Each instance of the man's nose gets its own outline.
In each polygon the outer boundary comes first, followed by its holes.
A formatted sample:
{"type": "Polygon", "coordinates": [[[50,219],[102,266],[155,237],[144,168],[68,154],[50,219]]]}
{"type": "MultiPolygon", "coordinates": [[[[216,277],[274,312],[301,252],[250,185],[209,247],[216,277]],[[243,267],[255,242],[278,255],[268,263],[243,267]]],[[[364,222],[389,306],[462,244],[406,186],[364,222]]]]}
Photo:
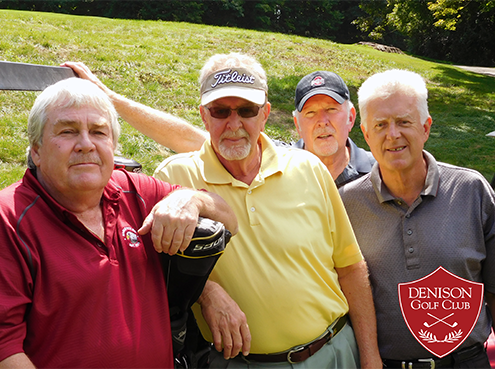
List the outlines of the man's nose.
{"type": "Polygon", "coordinates": [[[75,146],[76,151],[88,152],[94,150],[95,146],[93,142],[89,133],[89,132],[85,131],[81,131],[78,136],[76,147],[75,146]]]}
{"type": "Polygon", "coordinates": [[[230,130],[235,131],[236,131],[243,126],[242,122],[241,121],[242,118],[238,115],[237,111],[233,110],[232,109],[230,116],[226,119],[228,119],[227,125],[230,130]]]}
{"type": "Polygon", "coordinates": [[[322,109],[323,110],[318,111],[317,114],[317,124],[324,126],[329,125],[331,124],[330,115],[327,111],[322,109]]]}
{"type": "Polygon", "coordinates": [[[392,123],[388,125],[387,136],[388,138],[393,140],[399,138],[401,134],[399,129],[396,123],[392,123]]]}

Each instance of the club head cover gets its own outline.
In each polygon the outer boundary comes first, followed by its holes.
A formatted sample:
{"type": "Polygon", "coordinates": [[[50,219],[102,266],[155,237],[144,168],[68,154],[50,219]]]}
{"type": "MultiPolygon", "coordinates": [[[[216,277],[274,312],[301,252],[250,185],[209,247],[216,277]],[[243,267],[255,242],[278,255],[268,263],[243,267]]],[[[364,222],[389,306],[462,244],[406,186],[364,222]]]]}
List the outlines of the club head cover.
{"type": "Polygon", "coordinates": [[[227,244],[230,240],[231,234],[225,227],[223,223],[200,217],[196,228],[190,243],[184,252],[179,252],[174,256],[179,271],[184,274],[198,276],[204,276],[210,273],[218,259],[223,253],[227,244]]]}

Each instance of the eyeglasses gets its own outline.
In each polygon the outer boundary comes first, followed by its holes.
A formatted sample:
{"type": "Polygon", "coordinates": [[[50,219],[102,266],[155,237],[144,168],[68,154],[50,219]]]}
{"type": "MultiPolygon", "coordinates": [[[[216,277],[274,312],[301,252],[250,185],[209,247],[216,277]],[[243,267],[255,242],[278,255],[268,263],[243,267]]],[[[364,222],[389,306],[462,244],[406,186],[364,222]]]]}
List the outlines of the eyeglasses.
{"type": "Polygon", "coordinates": [[[257,116],[259,113],[259,111],[262,106],[253,105],[247,106],[239,107],[235,109],[224,107],[204,107],[209,110],[212,117],[219,119],[225,119],[231,115],[232,111],[236,111],[239,116],[243,118],[249,118],[257,116]]]}

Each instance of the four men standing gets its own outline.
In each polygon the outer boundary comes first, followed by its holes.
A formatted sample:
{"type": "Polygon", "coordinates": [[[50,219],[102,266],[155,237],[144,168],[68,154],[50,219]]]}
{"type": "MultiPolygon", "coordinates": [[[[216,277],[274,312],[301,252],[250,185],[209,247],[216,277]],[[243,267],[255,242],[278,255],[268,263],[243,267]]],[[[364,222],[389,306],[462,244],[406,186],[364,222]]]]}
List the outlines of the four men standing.
{"type": "MultiPolygon", "coordinates": [[[[468,339],[452,355],[435,361],[436,367],[489,367],[482,345],[488,335],[495,309],[494,195],[487,182],[477,172],[440,163],[422,149],[429,135],[432,120],[428,113],[426,85],[418,74],[402,71],[390,71],[370,77],[358,91],[363,133],[377,162],[371,171],[373,160],[370,154],[356,147],[348,137],[356,116],[347,87],[339,76],[328,72],[315,72],[303,78],[296,89],[295,125],[303,140],[298,144],[317,155],[330,171],[311,155],[297,150],[276,147],[262,132],[270,111],[265,72],[254,59],[238,54],[216,55],[208,61],[201,73],[201,115],[209,136],[198,152],[171,157],[157,169],[156,176],[181,185],[210,190],[222,196],[234,209],[240,223],[240,232],[218,264],[200,299],[202,329],[224,353],[213,358],[213,367],[243,366],[253,362],[268,366],[304,362],[305,366],[348,367],[360,365],[353,332],[346,322],[346,313],[351,317],[362,367],[379,367],[381,363],[377,348],[375,318],[366,269],[332,179],[340,186],[364,176],[342,187],[340,191],[359,244],[368,263],[376,308],[380,353],[387,367],[423,367],[423,360],[431,357],[408,332],[398,306],[397,284],[423,277],[441,265],[462,278],[485,283],[487,309],[483,306],[478,323],[468,339]]],[[[55,126],[41,146],[33,146],[32,159],[38,170],[38,182],[64,206],[92,200],[107,182],[95,180],[97,172],[89,171],[72,187],[82,186],[83,192],[61,186],[55,173],[63,172],[63,162],[50,157],[51,145],[62,151],[64,142],[55,126]],[[72,191],[83,201],[73,201],[72,191]]],[[[105,240],[106,230],[101,211],[93,207],[91,213],[71,209],[80,223],[100,240],[105,240]]],[[[89,107],[83,117],[70,110],[59,119],[64,129],[86,120],[99,127],[94,132],[110,135],[104,123],[98,123],[100,112],[89,107]]],[[[156,112],[114,96],[114,103],[131,120],[145,114],[151,128],[156,112]]],[[[189,144],[173,143],[186,152],[207,137],[193,130],[194,136],[189,144]]],[[[162,247],[172,253],[183,246],[184,240],[166,240],[162,247]]],[[[108,161],[89,155],[84,161],[73,165],[96,166],[108,161]]],[[[101,157],[108,156],[102,144],[101,157]]],[[[169,238],[164,230],[159,237],[169,238]]]]}

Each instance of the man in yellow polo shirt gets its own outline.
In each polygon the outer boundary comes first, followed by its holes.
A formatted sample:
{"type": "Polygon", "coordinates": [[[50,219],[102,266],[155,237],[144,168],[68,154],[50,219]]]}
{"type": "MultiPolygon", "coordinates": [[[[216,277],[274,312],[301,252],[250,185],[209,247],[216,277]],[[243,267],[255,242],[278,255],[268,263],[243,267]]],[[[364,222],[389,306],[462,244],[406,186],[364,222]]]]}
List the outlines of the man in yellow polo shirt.
{"type": "Polygon", "coordinates": [[[257,61],[244,54],[214,55],[201,70],[201,116],[210,136],[198,152],[176,155],[163,162],[154,173],[157,178],[216,193],[223,197],[235,211],[239,222],[239,231],[213,271],[199,302],[200,306],[195,314],[203,333],[223,355],[212,350],[211,367],[246,367],[251,362],[264,366],[294,366],[326,368],[381,367],[376,338],[376,322],[366,267],[335,185],[327,169],[315,155],[299,149],[278,147],[262,132],[270,112],[265,71],[257,61]],[[349,315],[353,328],[346,322],[349,315]]]}

